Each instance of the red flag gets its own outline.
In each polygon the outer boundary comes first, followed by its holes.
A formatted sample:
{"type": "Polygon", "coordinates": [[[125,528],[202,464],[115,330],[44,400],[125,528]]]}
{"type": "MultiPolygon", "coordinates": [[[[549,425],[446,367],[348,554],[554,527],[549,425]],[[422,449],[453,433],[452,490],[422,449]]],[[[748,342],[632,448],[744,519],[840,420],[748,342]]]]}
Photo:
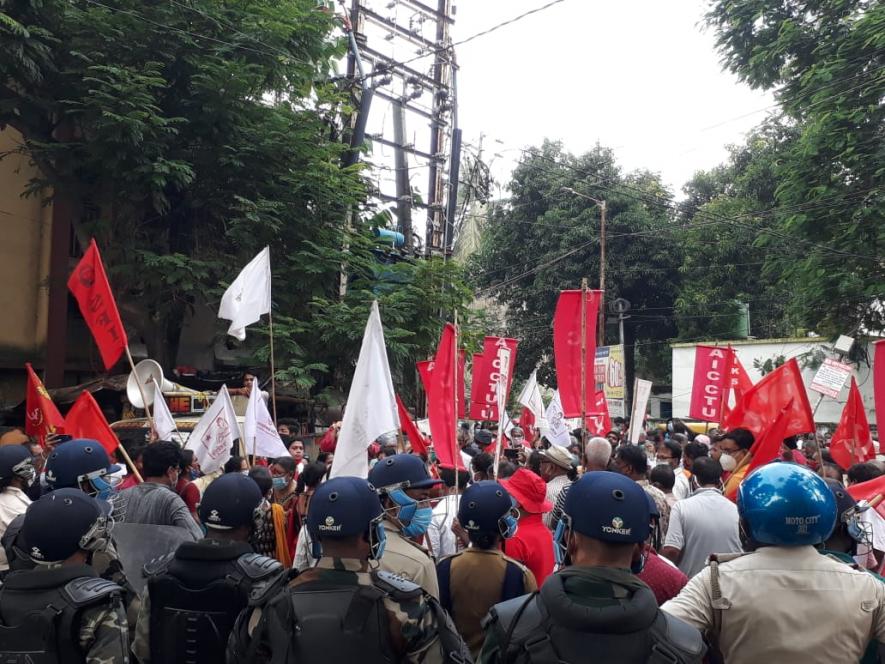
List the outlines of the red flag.
{"type": "Polygon", "coordinates": [[[483,419],[482,415],[484,407],[484,398],[482,394],[484,389],[483,382],[485,380],[484,353],[474,353],[473,357],[471,375],[471,388],[469,410],[469,415],[470,419],[479,420],[483,419]]]}
{"type": "Polygon", "coordinates": [[[458,353],[458,372],[456,380],[457,396],[457,415],[459,419],[464,419],[466,415],[465,403],[466,399],[465,374],[467,349],[460,349],[458,353]]]}
{"type": "Polygon", "coordinates": [[[832,437],[830,444],[830,452],[833,458],[841,467],[846,469],[855,464],[876,458],[871,433],[864,406],[863,400],[854,377],[852,376],[848,398],[839,423],[832,437]]]}
{"type": "Polygon", "coordinates": [[[736,405],[742,399],[744,394],[753,386],[753,383],[739,359],[735,350],[731,347],[731,365],[729,373],[730,379],[726,381],[726,387],[722,403],[722,412],[721,417],[722,421],[726,420],[732,409],[729,403],[730,394],[734,393],[734,401],[736,405]]]}
{"type": "Polygon", "coordinates": [[[885,434],[885,401],[885,341],[877,341],[874,345],[874,355],[872,368],[873,376],[874,398],[874,407],[876,415],[877,429],[880,442],[885,434]]]}
{"type": "Polygon", "coordinates": [[[455,365],[454,345],[455,341],[455,327],[448,322],[443,330],[435,358],[428,398],[429,406],[428,415],[435,453],[441,466],[465,469],[460,455],[457,451],[456,431],[455,384],[457,369],[455,365]]]}
{"type": "MultiPolygon", "coordinates": [[[[847,491],[855,500],[859,501],[863,500],[870,501],[878,495],[885,495],[885,475],[880,476],[868,481],[848,486],[847,491]]],[[[875,509],[881,516],[885,517],[885,501],[881,501],[875,509]]]]}
{"type": "Polygon", "coordinates": [[[527,435],[526,442],[528,440],[529,431],[535,427],[536,421],[534,413],[528,408],[524,406],[521,413],[519,423],[527,435]]]}
{"type": "Polygon", "coordinates": [[[99,406],[89,391],[83,391],[68,413],[66,419],[66,433],[76,438],[87,438],[99,441],[109,455],[114,452],[119,445],[118,439],[108,424],[99,406]]]}
{"type": "Polygon", "coordinates": [[[25,364],[28,376],[28,381],[26,395],[26,412],[25,433],[30,436],[36,436],[43,446],[47,434],[63,433],[65,429],[65,421],[56,407],[42,382],[33,370],[30,363],[25,364]]]}
{"type": "Polygon", "coordinates": [[[790,420],[790,412],[792,408],[794,399],[790,398],[789,402],[780,412],[776,418],[754,443],[750,451],[752,458],[749,464],[745,477],[749,476],[755,469],[780,457],[784,439],[790,436],[784,433],[790,420]]]}
{"type": "Polygon", "coordinates": [[[472,379],[470,419],[500,421],[497,404],[499,382],[503,383],[505,392],[505,400],[511,386],[516,359],[518,340],[508,338],[487,336],[484,340],[483,347],[483,352],[481,356],[474,355],[474,362],[472,379]],[[509,366],[506,375],[502,374],[500,365],[503,349],[507,349],[510,355],[509,366]]]}
{"type": "Polygon", "coordinates": [[[433,360],[416,361],[416,366],[426,395],[430,394],[431,376],[433,368],[433,360]]]}
{"type": "Polygon", "coordinates": [[[599,436],[605,436],[612,428],[605,392],[601,390],[594,394],[592,407],[588,409],[585,420],[585,427],[592,435],[599,436]]]}
{"type": "Polygon", "coordinates": [[[396,399],[401,428],[405,433],[411,444],[413,451],[423,455],[427,453],[427,445],[425,440],[399,396],[397,394],[396,399]]]}
{"type": "Polygon", "coordinates": [[[698,420],[710,422],[720,421],[722,403],[727,400],[727,392],[734,353],[732,349],[712,346],[698,345],[695,352],[695,360],[689,416],[698,420]]]}
{"type": "Polygon", "coordinates": [[[798,363],[794,357],[767,375],[746,392],[742,400],[736,405],[723,425],[725,430],[740,428],[749,429],[757,439],[777,417],[780,412],[792,401],[785,430],[784,437],[815,431],[813,416],[798,363]]]}
{"type": "Polygon", "coordinates": [[[93,239],[83,257],[68,280],[68,288],[77,300],[82,314],[99,348],[106,370],[112,368],[126,348],[128,342],[96,243],[93,239]]]}
{"type": "Polygon", "coordinates": [[[582,333],[581,310],[581,290],[568,290],[560,292],[555,311],[553,323],[554,356],[558,388],[564,414],[566,418],[581,417],[582,411],[590,412],[595,398],[594,391],[594,368],[596,349],[596,324],[601,293],[599,290],[587,290],[584,302],[584,320],[585,326],[584,343],[586,350],[584,371],[586,386],[586,403],[583,409],[581,405],[581,361],[582,333]]]}

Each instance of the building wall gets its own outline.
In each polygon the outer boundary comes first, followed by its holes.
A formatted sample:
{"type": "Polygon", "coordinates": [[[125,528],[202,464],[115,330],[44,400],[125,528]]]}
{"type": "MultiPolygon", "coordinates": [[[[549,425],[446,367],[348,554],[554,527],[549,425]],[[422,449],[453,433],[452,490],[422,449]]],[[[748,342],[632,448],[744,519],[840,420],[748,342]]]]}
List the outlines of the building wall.
{"type": "MultiPolygon", "coordinates": [[[[786,359],[796,358],[824,345],[829,346],[828,341],[817,338],[800,338],[795,339],[745,340],[720,342],[719,345],[731,344],[735,349],[739,359],[755,383],[761,378],[761,372],[754,367],[754,360],[761,362],[772,360],[781,355],[786,359]]],[[[691,398],[696,344],[674,344],[672,348],[673,394],[673,417],[687,418],[691,398]]],[[[848,395],[849,379],[836,399],[825,396],[814,416],[817,423],[838,423],[848,395]]],[[[870,425],[875,426],[873,391],[872,368],[862,364],[855,368],[854,375],[865,404],[870,425]]],[[[814,407],[820,394],[807,389],[816,371],[810,368],[803,369],[803,376],[810,403],[814,407]]],[[[872,358],[871,344],[868,348],[868,357],[872,358]]]]}
{"type": "MultiPolygon", "coordinates": [[[[41,356],[46,342],[48,294],[48,276],[52,206],[43,206],[39,197],[24,198],[22,194],[37,171],[25,155],[10,154],[0,161],[0,270],[0,311],[3,315],[3,324],[0,328],[0,368],[21,368],[23,361],[32,361],[41,356]]],[[[0,154],[6,154],[21,144],[21,135],[14,129],[7,127],[0,131],[0,154]]]]}

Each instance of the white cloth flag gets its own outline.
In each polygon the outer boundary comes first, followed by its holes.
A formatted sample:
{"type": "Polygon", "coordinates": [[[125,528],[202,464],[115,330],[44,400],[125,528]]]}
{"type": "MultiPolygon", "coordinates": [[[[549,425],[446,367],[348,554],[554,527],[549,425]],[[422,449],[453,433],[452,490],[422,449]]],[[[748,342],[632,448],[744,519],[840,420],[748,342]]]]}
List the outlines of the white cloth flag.
{"type": "Polygon", "coordinates": [[[260,389],[257,379],[253,378],[253,383],[245,415],[244,428],[245,441],[247,454],[271,458],[283,457],[289,453],[279,435],[260,389]]]}
{"type": "Polygon", "coordinates": [[[234,442],[240,435],[236,415],[226,385],[223,385],[215,400],[199,421],[188,438],[186,448],[194,452],[195,458],[204,474],[209,474],[221,468],[231,458],[231,449],[234,442]]]}
{"type": "Polygon", "coordinates": [[[536,426],[540,429],[548,428],[543,401],[539,386],[537,382],[536,371],[533,371],[523,388],[518,398],[518,402],[532,412],[535,418],[536,426]]]}
{"type": "MultiPolygon", "coordinates": [[[[159,440],[169,441],[173,440],[172,434],[177,432],[177,426],[165,400],[157,388],[156,393],[157,397],[154,401],[153,406],[153,415],[155,430],[159,440]]],[[[181,437],[179,432],[178,438],[178,442],[181,442],[181,437]]]]}
{"type": "Polygon", "coordinates": [[[241,341],[245,339],[247,326],[260,320],[261,315],[269,313],[271,306],[271,273],[269,247],[265,247],[254,259],[247,264],[223,295],[219,308],[218,317],[232,321],[227,333],[241,341]]]}
{"type": "Polygon", "coordinates": [[[541,430],[551,444],[567,448],[570,443],[570,432],[562,407],[558,390],[555,391],[552,399],[546,411],[546,416],[547,426],[546,431],[541,430]]]}
{"type": "Polygon", "coordinates": [[[381,435],[398,429],[400,425],[377,300],[373,301],[353,379],[347,401],[331,470],[330,477],[345,476],[368,477],[367,447],[381,435]]]}

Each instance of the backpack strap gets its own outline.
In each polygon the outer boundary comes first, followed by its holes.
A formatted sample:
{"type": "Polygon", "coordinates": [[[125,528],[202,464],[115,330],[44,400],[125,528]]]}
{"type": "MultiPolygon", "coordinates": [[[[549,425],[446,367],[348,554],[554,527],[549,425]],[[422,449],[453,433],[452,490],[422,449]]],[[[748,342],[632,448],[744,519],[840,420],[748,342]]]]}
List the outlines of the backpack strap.
{"type": "Polygon", "coordinates": [[[648,664],[693,664],[701,662],[706,651],[703,639],[699,631],[689,624],[658,609],[656,617],[650,629],[650,635],[652,639],[652,650],[648,660],[648,664]]]}
{"type": "Polygon", "coordinates": [[[526,591],[524,581],[524,570],[520,565],[509,560],[505,560],[506,566],[501,595],[501,601],[509,600],[524,595],[526,591]]]}
{"type": "Polygon", "coordinates": [[[252,581],[257,581],[265,579],[282,571],[283,569],[282,565],[275,559],[254,553],[248,553],[239,557],[236,563],[238,568],[246,577],[252,581]]]}
{"type": "Polygon", "coordinates": [[[78,609],[88,606],[115,595],[119,598],[124,590],[115,583],[96,577],[80,577],[69,582],[63,587],[62,592],[64,598],[73,608],[78,609]]]}
{"type": "Polygon", "coordinates": [[[420,598],[424,593],[421,586],[401,576],[391,572],[383,570],[374,570],[371,574],[375,586],[389,595],[396,601],[412,600],[420,598]]]}
{"type": "Polygon", "coordinates": [[[444,558],[437,566],[437,574],[440,596],[439,600],[441,605],[447,612],[452,613],[453,609],[452,604],[450,588],[451,578],[451,567],[454,556],[444,558]]]}

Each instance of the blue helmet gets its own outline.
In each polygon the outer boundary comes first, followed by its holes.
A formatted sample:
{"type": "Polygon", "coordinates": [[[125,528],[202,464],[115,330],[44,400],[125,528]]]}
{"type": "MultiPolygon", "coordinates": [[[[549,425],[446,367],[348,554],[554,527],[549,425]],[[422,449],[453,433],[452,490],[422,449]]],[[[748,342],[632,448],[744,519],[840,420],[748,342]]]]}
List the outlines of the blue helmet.
{"type": "Polygon", "coordinates": [[[369,474],[368,481],[380,491],[386,491],[392,488],[412,489],[419,488],[428,488],[442,483],[442,481],[431,477],[423,460],[419,455],[400,453],[385,458],[374,465],[369,474]]]}
{"type": "Polygon", "coordinates": [[[0,481],[8,481],[16,477],[26,480],[28,485],[32,484],[36,476],[31,453],[24,445],[5,445],[0,448],[0,481]]]}
{"type": "Polygon", "coordinates": [[[320,485],[312,496],[308,510],[306,525],[313,542],[313,557],[319,558],[321,554],[321,541],[325,539],[345,538],[367,534],[372,550],[371,558],[379,559],[383,553],[385,539],[385,532],[382,525],[383,509],[376,489],[365,479],[354,477],[336,477],[320,485]]]}
{"type": "Polygon", "coordinates": [[[829,537],[835,525],[837,516],[836,497],[823,479],[807,468],[791,463],[772,463],[761,467],[753,472],[740,484],[737,494],[738,511],[754,544],[790,547],[821,544],[829,537]]]}
{"type": "Polygon", "coordinates": [[[513,513],[513,500],[503,486],[496,481],[487,480],[474,483],[465,490],[459,502],[458,515],[458,520],[462,527],[469,532],[499,534],[505,538],[509,538],[516,534],[517,526],[517,520],[513,513]]]}
{"type": "Polygon", "coordinates": [[[251,478],[239,473],[227,473],[216,479],[206,488],[199,506],[200,521],[208,528],[219,530],[226,530],[246,526],[251,526],[254,522],[254,514],[262,499],[262,495],[257,483],[251,478]]]}
{"type": "Polygon", "coordinates": [[[47,459],[46,468],[46,480],[51,490],[66,488],[80,488],[81,482],[89,482],[96,495],[107,499],[113,492],[111,484],[105,479],[106,476],[119,470],[120,466],[111,464],[107,453],[99,441],[88,439],[75,439],[57,445],[47,459]]]}
{"type": "Polygon", "coordinates": [[[96,551],[106,548],[108,541],[108,514],[111,506],[105,501],[96,500],[78,489],[64,488],[46,494],[30,505],[26,511],[20,535],[24,548],[35,563],[42,564],[56,563],[65,560],[79,550],[96,551]]]}

